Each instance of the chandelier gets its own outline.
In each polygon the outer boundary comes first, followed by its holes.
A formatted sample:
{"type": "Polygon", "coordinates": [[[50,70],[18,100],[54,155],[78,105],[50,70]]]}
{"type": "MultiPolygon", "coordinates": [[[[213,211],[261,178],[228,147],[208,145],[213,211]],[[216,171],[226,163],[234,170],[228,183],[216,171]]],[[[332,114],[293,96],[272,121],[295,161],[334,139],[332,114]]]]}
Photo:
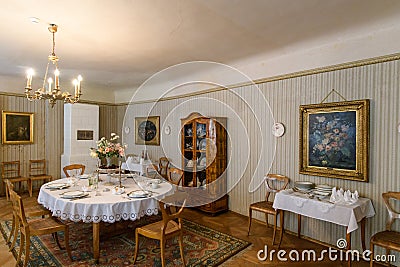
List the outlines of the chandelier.
{"type": "Polygon", "coordinates": [[[70,103],[73,104],[78,102],[80,98],[81,94],[81,86],[82,76],[80,75],[75,79],[73,81],[74,89],[74,93],[73,97],[68,91],[62,92],[59,84],[60,78],[60,72],[58,68],[58,62],[59,58],[55,55],[55,34],[57,31],[58,26],[55,24],[49,24],[48,30],[52,35],[52,49],[51,53],[48,57],[48,60],[42,87],[33,92],[32,91],[32,77],[34,73],[33,69],[29,69],[27,72],[27,80],[25,90],[25,95],[29,101],[37,100],[41,99],[48,100],[52,108],[58,100],[62,100],[66,103],[70,103]],[[47,78],[49,71],[49,67],[54,70],[54,87],[52,87],[53,83],[53,79],[51,77],[47,78]]]}

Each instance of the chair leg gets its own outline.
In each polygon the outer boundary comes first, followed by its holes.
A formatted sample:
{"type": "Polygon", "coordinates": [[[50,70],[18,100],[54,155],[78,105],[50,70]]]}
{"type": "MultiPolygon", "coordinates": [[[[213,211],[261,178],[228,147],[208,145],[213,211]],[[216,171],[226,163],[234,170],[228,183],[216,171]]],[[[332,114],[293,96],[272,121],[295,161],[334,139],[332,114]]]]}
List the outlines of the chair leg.
{"type": "Polygon", "coordinates": [[[165,239],[162,238],[160,241],[161,253],[161,259],[162,267],[165,267],[165,239]]]}
{"type": "Polygon", "coordinates": [[[11,239],[11,238],[13,235],[15,228],[15,224],[17,219],[15,215],[16,214],[13,214],[12,223],[12,228],[8,237],[6,241],[6,243],[9,243],[11,239]]]}
{"type": "Polygon", "coordinates": [[[139,246],[139,235],[137,229],[135,231],[135,249],[134,254],[133,265],[136,262],[138,254],[139,246]]]}
{"type": "Polygon", "coordinates": [[[252,220],[252,211],[253,210],[249,209],[249,217],[248,228],[248,232],[247,234],[249,237],[250,231],[252,220]]]}
{"type": "Polygon", "coordinates": [[[25,234],[25,255],[23,267],[27,266],[28,260],[29,262],[30,248],[30,236],[26,236],[25,234]]]}
{"type": "Polygon", "coordinates": [[[269,224],[268,213],[265,213],[266,226],[268,230],[269,224]]]}
{"type": "Polygon", "coordinates": [[[61,246],[61,245],[59,241],[57,232],[56,232],[52,234],[53,238],[56,242],[58,246],[60,249],[61,250],[65,249],[61,246]]]}
{"type": "MultiPolygon", "coordinates": [[[[390,258],[388,256],[391,252],[391,250],[386,248],[385,250],[386,254],[386,259],[390,258]]],[[[391,265],[390,261],[385,262],[388,264],[386,265],[390,267],[391,265]]]]}
{"type": "Polygon", "coordinates": [[[5,186],[6,190],[5,189],[6,195],[6,200],[9,201],[9,191],[7,186],[5,186]]]}
{"type": "Polygon", "coordinates": [[[33,181],[30,179],[28,179],[28,188],[30,197],[32,197],[33,187],[33,181]]]}
{"type": "MultiPolygon", "coordinates": [[[[16,243],[17,238],[19,231],[20,226],[19,223],[18,219],[16,220],[15,221],[15,226],[13,234],[13,239],[9,249],[9,251],[13,251],[12,250],[14,247],[16,243]]],[[[11,233],[10,234],[11,236],[11,233]]],[[[21,237],[22,239],[22,236],[21,237]]]]}
{"type": "Polygon", "coordinates": [[[181,257],[182,261],[184,266],[186,266],[186,264],[184,256],[183,240],[183,235],[182,230],[179,236],[179,242],[181,257]]]}
{"type": "Polygon", "coordinates": [[[371,241],[370,246],[370,252],[371,250],[370,259],[370,267],[373,267],[374,263],[374,245],[371,241]]]}
{"type": "Polygon", "coordinates": [[[16,266],[20,266],[18,265],[21,260],[21,257],[25,241],[25,234],[24,236],[21,232],[20,241],[20,248],[17,259],[16,266]]]}

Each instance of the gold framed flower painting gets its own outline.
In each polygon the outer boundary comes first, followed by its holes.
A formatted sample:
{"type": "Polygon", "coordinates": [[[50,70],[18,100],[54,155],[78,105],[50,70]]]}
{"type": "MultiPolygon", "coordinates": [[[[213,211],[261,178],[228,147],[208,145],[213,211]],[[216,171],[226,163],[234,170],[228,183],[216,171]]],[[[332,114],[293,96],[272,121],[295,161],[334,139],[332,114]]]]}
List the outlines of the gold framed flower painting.
{"type": "Polygon", "coordinates": [[[361,100],[305,105],[300,105],[300,118],[299,173],[304,174],[361,181],[368,182],[369,142],[369,99],[361,100]]]}

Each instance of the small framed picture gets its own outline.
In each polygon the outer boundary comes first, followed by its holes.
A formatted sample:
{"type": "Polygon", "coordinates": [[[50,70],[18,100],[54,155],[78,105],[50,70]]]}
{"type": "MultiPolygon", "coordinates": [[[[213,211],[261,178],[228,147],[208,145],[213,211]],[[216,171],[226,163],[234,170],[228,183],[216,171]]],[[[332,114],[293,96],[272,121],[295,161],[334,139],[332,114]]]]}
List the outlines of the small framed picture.
{"type": "Polygon", "coordinates": [[[2,144],[33,144],[33,137],[34,115],[33,113],[17,112],[2,111],[2,144]]]}

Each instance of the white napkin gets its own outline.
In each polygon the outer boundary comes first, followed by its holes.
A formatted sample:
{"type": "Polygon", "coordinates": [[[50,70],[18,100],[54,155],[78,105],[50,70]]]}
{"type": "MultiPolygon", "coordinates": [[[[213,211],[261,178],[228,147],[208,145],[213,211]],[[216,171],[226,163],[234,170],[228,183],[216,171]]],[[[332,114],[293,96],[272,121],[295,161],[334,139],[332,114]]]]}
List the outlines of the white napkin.
{"type": "Polygon", "coordinates": [[[333,186],[331,195],[330,200],[330,202],[334,202],[333,203],[337,201],[337,190],[335,186],[334,188],[333,186]]]}
{"type": "Polygon", "coordinates": [[[343,198],[345,202],[347,202],[351,201],[351,194],[350,190],[348,190],[344,192],[343,198]]]}
{"type": "Polygon", "coordinates": [[[128,165],[133,163],[133,159],[130,155],[126,161],[126,163],[128,166],[128,167],[130,166],[128,165]]]}

